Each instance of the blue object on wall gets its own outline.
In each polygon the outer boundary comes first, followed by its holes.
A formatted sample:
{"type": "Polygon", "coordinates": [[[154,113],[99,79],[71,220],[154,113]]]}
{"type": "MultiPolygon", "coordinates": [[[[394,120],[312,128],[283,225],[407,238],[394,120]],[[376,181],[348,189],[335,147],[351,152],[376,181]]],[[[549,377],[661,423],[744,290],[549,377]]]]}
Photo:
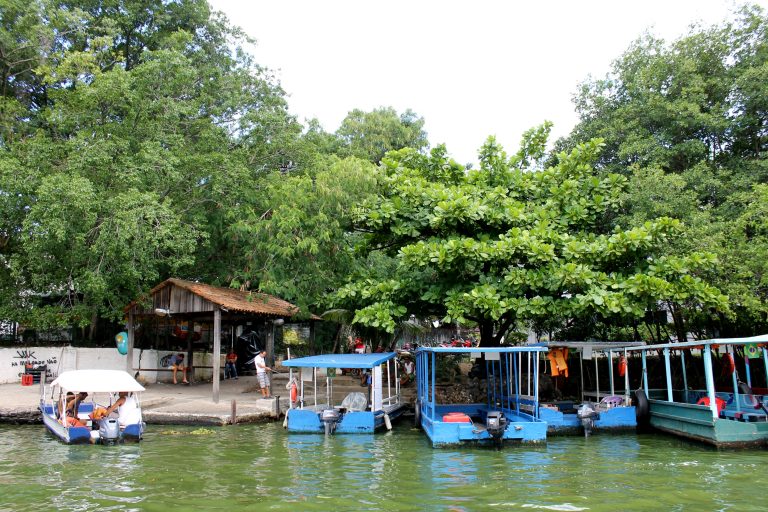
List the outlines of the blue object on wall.
{"type": "Polygon", "coordinates": [[[118,352],[123,355],[127,355],[128,341],[128,334],[125,332],[119,332],[115,337],[116,344],[118,352]]]}

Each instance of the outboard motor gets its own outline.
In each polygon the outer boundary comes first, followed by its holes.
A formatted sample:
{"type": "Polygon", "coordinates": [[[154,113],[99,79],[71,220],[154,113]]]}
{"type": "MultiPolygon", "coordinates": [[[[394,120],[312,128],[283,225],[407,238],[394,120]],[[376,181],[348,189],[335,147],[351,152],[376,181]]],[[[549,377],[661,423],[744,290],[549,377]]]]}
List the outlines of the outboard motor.
{"type": "Polygon", "coordinates": [[[491,411],[487,413],[486,424],[486,428],[489,434],[492,438],[497,446],[501,446],[504,434],[508,426],[508,422],[502,411],[491,411]]]}
{"type": "Polygon", "coordinates": [[[590,435],[593,428],[595,420],[599,418],[599,413],[594,410],[587,404],[583,404],[577,411],[577,416],[580,420],[586,437],[590,435]]]}
{"type": "Polygon", "coordinates": [[[104,418],[99,423],[99,439],[102,444],[113,444],[119,441],[120,433],[118,420],[112,418],[104,418]]]}
{"type": "Polygon", "coordinates": [[[335,409],[325,409],[320,413],[320,418],[324,425],[325,429],[325,434],[330,435],[334,433],[337,424],[340,419],[340,412],[335,409]]]}

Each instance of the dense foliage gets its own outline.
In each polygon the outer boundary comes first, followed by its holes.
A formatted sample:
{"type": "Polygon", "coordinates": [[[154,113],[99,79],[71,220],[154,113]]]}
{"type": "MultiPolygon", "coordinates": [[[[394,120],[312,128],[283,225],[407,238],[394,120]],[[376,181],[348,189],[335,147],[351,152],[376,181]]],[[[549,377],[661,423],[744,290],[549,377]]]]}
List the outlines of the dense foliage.
{"type": "Polygon", "coordinates": [[[223,19],[210,13],[206,1],[27,1],[3,0],[0,30],[0,73],[3,77],[0,116],[0,283],[0,316],[13,318],[31,325],[92,325],[98,316],[119,318],[126,303],[165,277],[195,270],[198,276],[221,281],[218,264],[227,261],[215,228],[226,220],[224,213],[262,173],[296,162],[289,151],[302,130],[288,115],[281,89],[240,48],[245,39],[223,19]]]}
{"type": "Polygon", "coordinates": [[[733,20],[711,28],[698,27],[671,44],[648,35],[639,39],[618,58],[607,77],[587,80],[574,98],[581,122],[548,154],[548,124],[527,133],[518,152],[508,156],[492,138],[480,150],[478,169],[469,170],[451,160],[443,146],[431,150],[420,115],[383,106],[370,112],[352,109],[336,131],[327,133],[315,119],[302,126],[291,116],[280,83],[248,53],[251,41],[202,0],[0,0],[0,317],[32,326],[95,326],[100,318],[119,319],[126,303],[171,276],[274,293],[301,306],[304,315],[332,307],[356,312],[357,325],[392,332],[412,315],[479,325],[485,344],[494,344],[515,328],[545,330],[583,339],[592,336],[614,338],[645,336],[670,337],[753,334],[768,329],[768,164],[768,17],[759,7],[744,7],[733,20]],[[659,311],[671,312],[674,332],[668,332],[659,311]]]}
{"type": "Polygon", "coordinates": [[[619,206],[626,179],[616,173],[596,177],[593,167],[601,145],[598,140],[579,145],[568,153],[560,153],[554,166],[539,169],[538,163],[544,153],[549,125],[527,132],[520,150],[510,157],[491,138],[481,150],[479,170],[467,170],[446,157],[443,147],[426,156],[407,150],[389,154],[382,164],[386,176],[380,195],[360,206],[358,227],[369,234],[363,251],[384,251],[397,257],[398,265],[393,275],[362,275],[337,292],[339,304],[358,304],[355,321],[393,331],[397,322],[412,314],[438,316],[443,322],[477,323],[484,346],[496,345],[517,322],[532,323],[597,315],[605,319],[640,318],[661,299],[683,301],[703,309],[726,309],[726,298],[699,276],[716,262],[712,254],[694,252],[662,257],[664,246],[680,232],[680,222],[665,217],[636,226],[604,232],[604,223],[619,206]]]}
{"type": "Polygon", "coordinates": [[[743,8],[734,21],[710,28],[694,28],[690,34],[669,44],[650,35],[637,40],[616,62],[606,78],[585,82],[575,101],[581,120],[569,138],[558,144],[562,150],[595,137],[602,137],[606,144],[597,165],[603,173],[621,173],[629,178],[624,208],[616,222],[633,226],[662,214],[683,220],[686,226],[682,236],[668,246],[668,254],[698,250],[708,250],[719,256],[712,282],[728,295],[732,315],[722,315],[718,321],[697,315],[684,304],[672,300],[665,305],[672,311],[676,336],[683,337],[686,332],[733,335],[763,332],[768,328],[768,293],[766,267],[768,244],[760,217],[768,172],[768,19],[764,11],[756,7],[743,8]]]}

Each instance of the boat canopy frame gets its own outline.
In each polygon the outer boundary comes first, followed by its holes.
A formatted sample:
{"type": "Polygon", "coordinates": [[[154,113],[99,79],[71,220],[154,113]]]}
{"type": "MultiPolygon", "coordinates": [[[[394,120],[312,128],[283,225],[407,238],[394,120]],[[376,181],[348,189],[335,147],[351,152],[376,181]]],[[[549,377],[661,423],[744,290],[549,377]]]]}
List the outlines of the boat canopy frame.
{"type": "MultiPolygon", "coordinates": [[[[712,354],[713,346],[718,347],[723,346],[727,354],[734,355],[734,347],[768,343],[768,334],[742,338],[717,338],[706,340],[666,343],[633,347],[627,350],[641,352],[642,364],[642,387],[647,398],[649,394],[648,374],[647,365],[647,352],[652,351],[662,351],[664,357],[666,384],[666,402],[675,403],[673,393],[671,351],[680,350],[685,402],[688,400],[688,386],[685,359],[685,349],[701,351],[703,360],[706,392],[708,403],[713,419],[718,419],[719,415],[716,397],[715,382],[713,371],[712,354]]],[[[735,370],[731,375],[733,387],[734,401],[736,410],[740,412],[742,407],[737,372],[735,370]]],[[[768,349],[764,346],[760,348],[766,372],[766,377],[768,380],[768,349]]],[[[752,388],[750,366],[747,362],[745,369],[748,387],[752,388]]]]}
{"type": "MultiPolygon", "coordinates": [[[[289,386],[295,383],[294,369],[305,368],[313,368],[312,384],[314,401],[313,407],[318,407],[318,374],[317,369],[327,369],[332,368],[370,370],[372,379],[369,399],[372,412],[377,410],[377,403],[386,408],[400,403],[400,383],[396,361],[397,352],[383,352],[381,353],[347,354],[326,354],[283,360],[282,365],[289,368],[289,386]],[[383,378],[382,365],[386,365],[386,395],[383,378]],[[394,394],[392,391],[394,383],[394,394]]],[[[295,403],[290,401],[289,409],[306,408],[305,397],[305,380],[299,377],[298,386],[298,397],[295,403]]],[[[333,377],[326,373],[325,386],[326,404],[332,407],[333,389],[333,377]]]]}
{"type": "MultiPolygon", "coordinates": [[[[618,342],[596,341],[549,341],[536,343],[532,346],[544,346],[548,349],[565,348],[579,353],[580,371],[580,397],[582,404],[585,400],[585,395],[594,395],[597,403],[602,398],[600,388],[599,355],[605,356],[608,363],[608,368],[610,396],[616,395],[616,381],[613,369],[614,354],[622,355],[627,360],[629,347],[645,346],[643,341],[624,341],[618,342]],[[595,365],[595,391],[586,392],[584,381],[584,349],[590,349],[595,365]]],[[[629,368],[627,367],[623,378],[625,403],[629,403],[631,390],[630,383],[629,368]]],[[[546,366],[546,356],[542,361],[546,366]]]]}
{"type": "Polygon", "coordinates": [[[503,347],[419,347],[416,353],[416,375],[425,375],[425,379],[417,379],[417,407],[423,408],[423,413],[434,421],[436,419],[438,405],[436,395],[436,383],[437,356],[469,354],[474,359],[481,357],[485,360],[486,375],[494,378],[494,385],[487,386],[486,404],[489,410],[501,408],[508,409],[519,414],[528,414],[535,419],[539,418],[538,406],[539,388],[538,378],[539,372],[538,365],[531,357],[547,351],[547,347],[528,345],[503,347]],[[522,377],[523,371],[522,357],[527,354],[528,379],[527,394],[522,394],[522,377]],[[533,379],[529,377],[533,371],[533,379]]]}

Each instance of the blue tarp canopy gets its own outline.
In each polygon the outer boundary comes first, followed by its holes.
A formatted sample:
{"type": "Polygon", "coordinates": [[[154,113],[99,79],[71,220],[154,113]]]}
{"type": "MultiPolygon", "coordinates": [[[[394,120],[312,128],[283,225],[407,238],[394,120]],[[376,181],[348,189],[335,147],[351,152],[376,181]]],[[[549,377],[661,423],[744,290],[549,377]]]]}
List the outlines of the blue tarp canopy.
{"type": "Polygon", "coordinates": [[[293,367],[335,368],[352,368],[371,369],[380,365],[396,357],[396,353],[392,352],[384,353],[348,354],[331,354],[311,356],[286,360],[282,362],[282,366],[293,367]]]}

